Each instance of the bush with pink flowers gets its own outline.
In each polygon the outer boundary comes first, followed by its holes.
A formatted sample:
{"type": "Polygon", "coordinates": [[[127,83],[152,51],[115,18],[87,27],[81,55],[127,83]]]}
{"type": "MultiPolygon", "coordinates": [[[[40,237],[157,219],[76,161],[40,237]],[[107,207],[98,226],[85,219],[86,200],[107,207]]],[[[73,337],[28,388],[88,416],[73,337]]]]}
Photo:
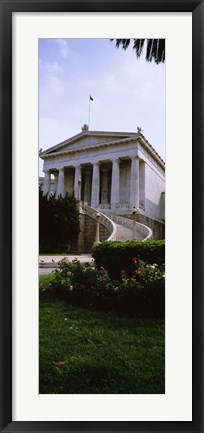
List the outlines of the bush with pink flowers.
{"type": "Polygon", "coordinates": [[[69,304],[82,306],[97,310],[109,311],[113,311],[117,313],[134,314],[140,314],[155,317],[164,317],[164,301],[165,297],[164,270],[163,266],[155,264],[151,265],[133,256],[130,260],[128,273],[123,266],[120,271],[120,275],[118,279],[111,279],[106,269],[102,267],[98,269],[94,264],[82,264],[77,260],[70,262],[63,260],[60,262],[59,269],[55,271],[55,275],[50,285],[50,289],[53,293],[69,303],[69,304]]]}

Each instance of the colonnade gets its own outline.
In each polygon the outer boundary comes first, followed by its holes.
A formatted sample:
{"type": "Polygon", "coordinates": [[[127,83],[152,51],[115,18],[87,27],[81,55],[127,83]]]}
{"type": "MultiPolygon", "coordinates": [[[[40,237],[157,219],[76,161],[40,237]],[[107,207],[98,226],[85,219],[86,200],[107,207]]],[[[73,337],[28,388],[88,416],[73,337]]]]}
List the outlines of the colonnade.
{"type": "MultiPolygon", "coordinates": [[[[88,196],[90,203],[93,208],[98,208],[101,203],[106,203],[110,202],[111,209],[115,209],[120,202],[120,166],[121,160],[118,158],[111,161],[110,168],[107,168],[102,161],[91,163],[88,167],[81,164],[74,166],[63,167],[58,170],[54,169],[45,170],[44,185],[44,194],[50,193],[51,174],[54,174],[54,188],[53,192],[58,196],[65,194],[65,169],[68,168],[74,170],[73,187],[73,193],[76,198],[86,200],[88,196]],[[82,176],[84,180],[83,189],[83,198],[82,195],[82,176]]],[[[139,178],[139,166],[140,162],[138,157],[136,156],[130,158],[131,162],[130,171],[130,181],[128,185],[129,189],[129,203],[130,207],[135,206],[137,210],[139,207],[139,185],[140,187],[139,178]]]]}

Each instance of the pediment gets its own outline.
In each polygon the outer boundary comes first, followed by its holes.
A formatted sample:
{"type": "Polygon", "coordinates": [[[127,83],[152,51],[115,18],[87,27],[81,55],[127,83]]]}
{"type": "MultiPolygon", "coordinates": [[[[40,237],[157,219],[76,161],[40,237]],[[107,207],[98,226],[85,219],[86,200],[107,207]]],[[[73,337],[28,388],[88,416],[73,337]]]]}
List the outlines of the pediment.
{"type": "Polygon", "coordinates": [[[107,143],[119,140],[124,139],[133,135],[135,133],[122,133],[106,132],[108,133],[102,132],[98,132],[86,131],[72,137],[42,152],[40,156],[43,158],[46,155],[64,152],[68,151],[72,151],[89,147],[97,146],[103,143],[107,143]]]}

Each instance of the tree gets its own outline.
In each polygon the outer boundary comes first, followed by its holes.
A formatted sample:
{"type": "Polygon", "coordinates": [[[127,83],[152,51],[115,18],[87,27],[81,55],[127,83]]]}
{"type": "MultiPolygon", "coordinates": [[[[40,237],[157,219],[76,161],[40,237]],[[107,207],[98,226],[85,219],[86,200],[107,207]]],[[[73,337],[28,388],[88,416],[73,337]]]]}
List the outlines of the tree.
{"type": "MultiPolygon", "coordinates": [[[[146,57],[145,57],[148,62],[151,62],[153,59],[156,64],[163,63],[165,62],[165,39],[147,39],[146,42],[146,57]]],[[[115,41],[115,44],[117,48],[121,47],[125,50],[127,49],[131,42],[132,40],[133,42],[133,50],[135,50],[138,59],[141,55],[143,51],[145,43],[145,39],[111,39],[111,41],[115,41]]]]}
{"type": "Polygon", "coordinates": [[[78,212],[76,199],[67,193],[65,197],[59,197],[44,195],[40,186],[39,197],[39,239],[40,253],[54,253],[67,252],[69,248],[69,243],[79,234],[79,212],[78,212]]]}

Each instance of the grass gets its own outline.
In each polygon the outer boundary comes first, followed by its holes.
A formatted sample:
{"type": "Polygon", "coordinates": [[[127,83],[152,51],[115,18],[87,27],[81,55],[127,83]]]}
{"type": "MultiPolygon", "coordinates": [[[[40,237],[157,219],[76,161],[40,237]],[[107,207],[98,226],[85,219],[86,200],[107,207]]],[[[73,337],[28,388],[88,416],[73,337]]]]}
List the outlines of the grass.
{"type": "Polygon", "coordinates": [[[54,273],[49,273],[51,274],[45,274],[39,275],[39,288],[42,289],[46,289],[51,281],[54,279],[55,275],[54,273]]]}
{"type": "Polygon", "coordinates": [[[48,253],[44,252],[46,253],[41,253],[40,252],[39,257],[42,256],[63,256],[61,257],[68,256],[80,256],[80,254],[76,253],[48,253]]]}
{"type": "MultiPolygon", "coordinates": [[[[40,297],[40,393],[63,394],[112,394],[116,393],[133,394],[157,394],[165,392],[164,373],[165,364],[164,359],[164,322],[160,320],[141,319],[125,317],[120,317],[105,313],[91,312],[81,308],[76,308],[59,301],[46,292],[41,292],[40,297]]],[[[53,275],[49,274],[40,276],[40,286],[45,289],[53,275]]]]}

